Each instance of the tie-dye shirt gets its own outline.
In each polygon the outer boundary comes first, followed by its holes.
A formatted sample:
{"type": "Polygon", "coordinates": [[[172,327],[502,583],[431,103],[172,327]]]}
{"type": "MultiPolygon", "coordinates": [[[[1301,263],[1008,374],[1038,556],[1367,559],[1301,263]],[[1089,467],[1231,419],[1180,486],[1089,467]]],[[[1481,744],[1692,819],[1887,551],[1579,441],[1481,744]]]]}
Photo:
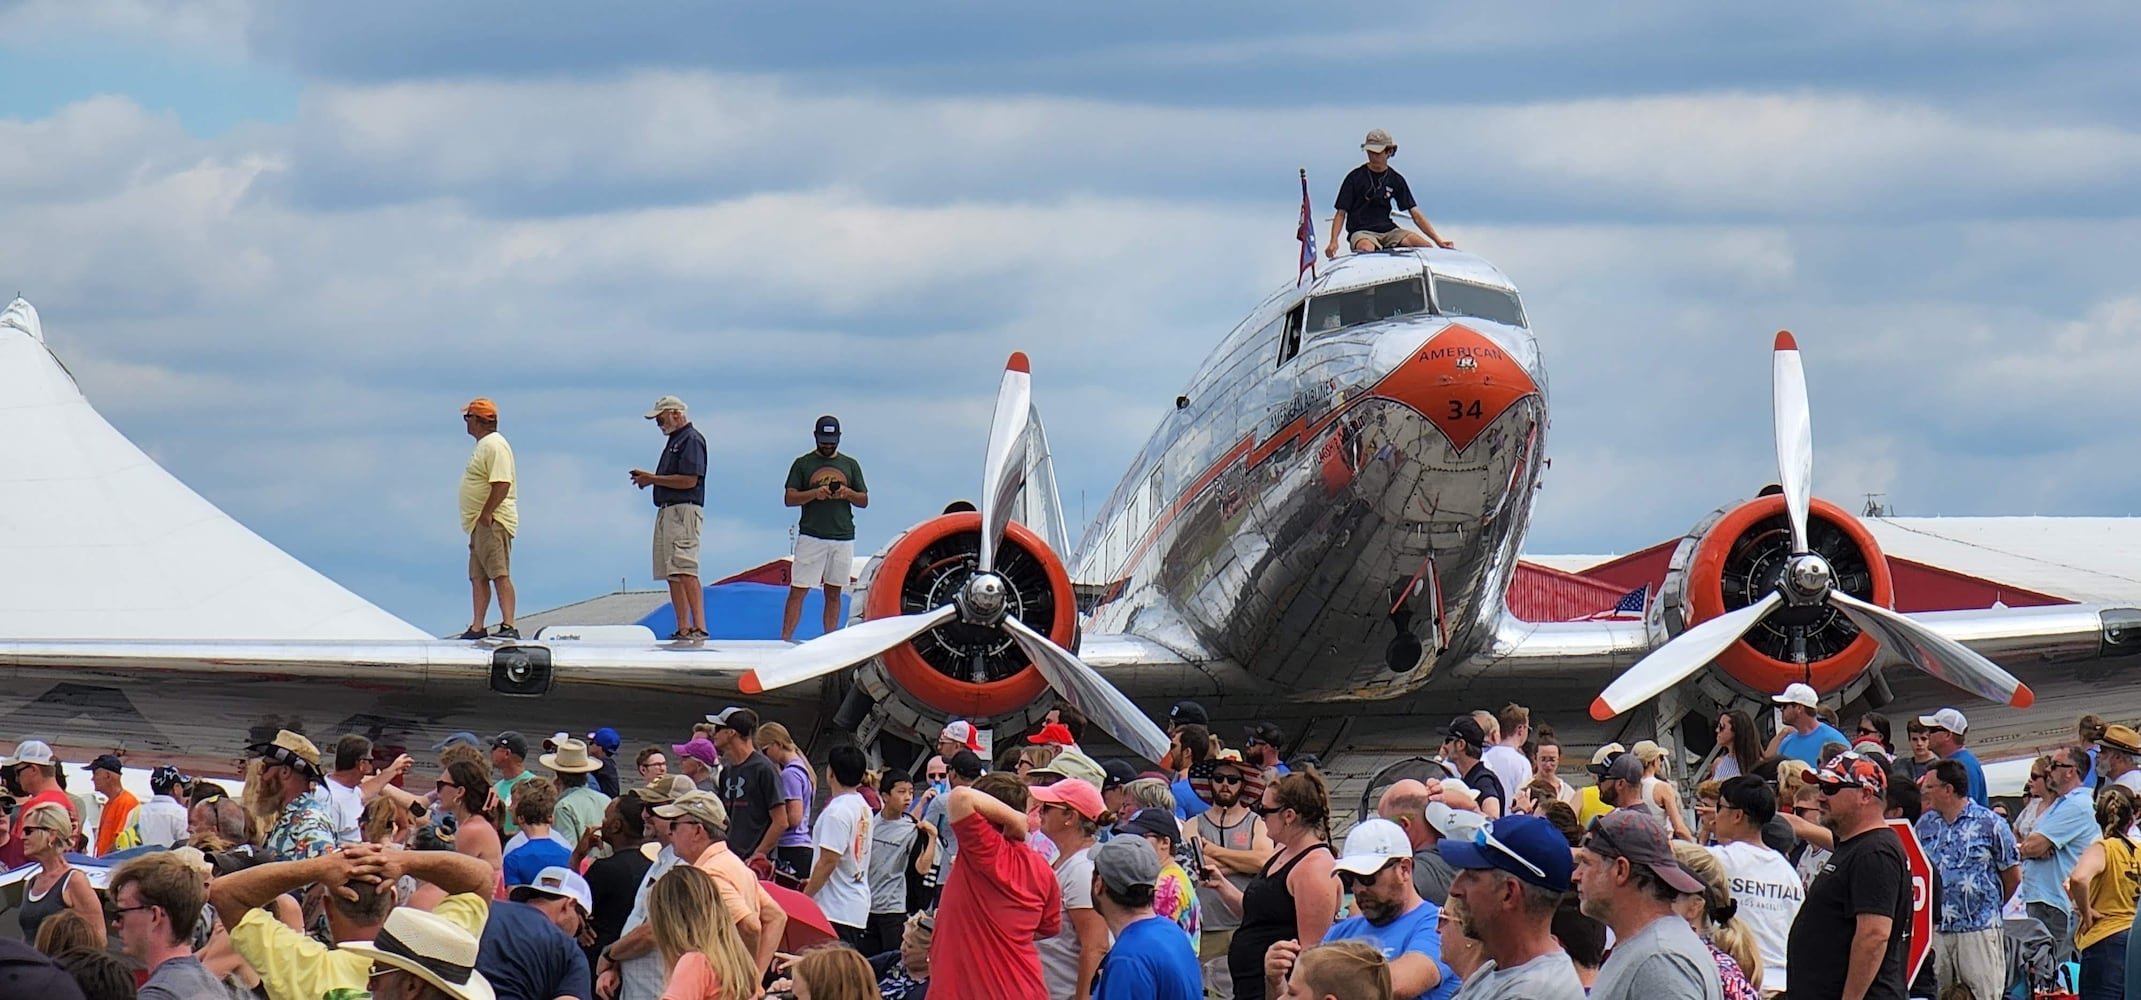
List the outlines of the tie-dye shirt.
{"type": "Polygon", "coordinates": [[[1154,909],[1156,914],[1171,919],[1188,934],[1193,950],[1201,947],[1201,908],[1195,885],[1178,862],[1169,860],[1161,870],[1159,881],[1155,884],[1154,909]]]}

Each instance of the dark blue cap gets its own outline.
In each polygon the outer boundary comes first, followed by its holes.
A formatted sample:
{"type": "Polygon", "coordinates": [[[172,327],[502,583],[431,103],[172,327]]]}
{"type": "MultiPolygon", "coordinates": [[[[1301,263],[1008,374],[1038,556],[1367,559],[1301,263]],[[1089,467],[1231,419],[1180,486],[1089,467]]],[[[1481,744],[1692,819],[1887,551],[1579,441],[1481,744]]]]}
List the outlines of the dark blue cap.
{"type": "Polygon", "coordinates": [[[464,744],[475,747],[483,747],[483,740],[474,733],[466,731],[460,731],[452,734],[432,746],[432,752],[439,752],[456,744],[464,744]]]}
{"type": "Polygon", "coordinates": [[[824,415],[817,419],[814,425],[814,438],[821,443],[837,443],[841,436],[841,428],[839,420],[834,415],[824,415]]]}
{"type": "Polygon", "coordinates": [[[1489,823],[1469,842],[1446,838],[1439,844],[1443,859],[1457,869],[1504,871],[1527,883],[1555,892],[1566,892],[1570,887],[1573,868],[1573,853],[1568,840],[1545,818],[1519,814],[1500,818],[1489,823]]]}

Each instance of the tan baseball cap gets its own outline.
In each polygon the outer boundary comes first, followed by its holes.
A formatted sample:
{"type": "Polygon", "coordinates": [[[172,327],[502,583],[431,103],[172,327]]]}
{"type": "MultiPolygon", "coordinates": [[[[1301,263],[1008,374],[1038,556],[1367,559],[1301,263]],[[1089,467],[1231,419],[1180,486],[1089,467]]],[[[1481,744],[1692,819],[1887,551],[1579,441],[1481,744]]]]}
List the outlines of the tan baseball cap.
{"type": "Polygon", "coordinates": [[[729,826],[729,816],[721,800],[711,793],[694,790],[678,797],[674,801],[654,807],[654,812],[659,817],[672,820],[687,818],[698,822],[712,830],[726,831],[729,826]]]}
{"type": "Polygon", "coordinates": [[[686,405],[680,398],[673,395],[664,395],[657,400],[652,408],[643,416],[647,419],[653,419],[663,412],[673,410],[680,413],[689,413],[686,405]]]}
{"type": "Polygon", "coordinates": [[[667,775],[650,783],[636,792],[637,796],[645,803],[651,806],[669,803],[684,795],[697,790],[694,782],[687,776],[679,774],[667,775]]]}
{"type": "Polygon", "coordinates": [[[1362,145],[1363,150],[1369,152],[1394,152],[1397,146],[1389,132],[1380,128],[1370,130],[1367,134],[1362,145]]]}

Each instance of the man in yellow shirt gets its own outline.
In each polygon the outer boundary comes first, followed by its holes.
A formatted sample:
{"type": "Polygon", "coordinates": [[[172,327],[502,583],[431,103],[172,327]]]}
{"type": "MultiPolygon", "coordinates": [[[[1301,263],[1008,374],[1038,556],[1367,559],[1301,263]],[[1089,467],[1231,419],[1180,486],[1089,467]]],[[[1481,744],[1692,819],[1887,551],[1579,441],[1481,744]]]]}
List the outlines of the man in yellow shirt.
{"type": "Polygon", "coordinates": [[[372,942],[394,908],[397,884],[404,874],[422,882],[410,904],[421,907],[427,897],[447,894],[428,909],[479,939],[488,917],[487,895],[495,885],[495,875],[487,861],[448,851],[395,850],[362,842],[311,859],[258,865],[214,880],[209,898],[229,933],[232,945],[260,975],[270,1000],[317,1000],[332,990],[364,991],[372,968],[371,956],[328,947],[277,919],[265,906],[272,902],[295,909],[285,894],[316,882],[328,888],[327,921],[337,942],[372,942]]]}
{"type": "MultiPolygon", "coordinates": [[[[1612,760],[1627,751],[1619,742],[1611,742],[1600,747],[1594,754],[1586,770],[1599,782],[1581,790],[1577,807],[1578,825],[1587,829],[1592,820],[1614,810],[1619,803],[1606,800],[1602,795],[1603,784],[1610,780],[1607,775],[1612,760]]],[[[1618,790],[1619,782],[1615,782],[1615,788],[1609,790],[1618,790]]]]}
{"type": "Polygon", "coordinates": [[[480,639],[490,635],[516,639],[520,637],[515,626],[515,594],[510,577],[510,557],[513,538],[517,533],[517,496],[515,460],[510,446],[498,431],[498,410],[492,400],[477,397],[463,408],[465,430],[477,442],[462,479],[459,496],[461,525],[470,538],[469,572],[473,611],[471,625],[459,638],[480,639]],[[495,630],[487,630],[484,623],[494,588],[503,620],[495,630]]]}

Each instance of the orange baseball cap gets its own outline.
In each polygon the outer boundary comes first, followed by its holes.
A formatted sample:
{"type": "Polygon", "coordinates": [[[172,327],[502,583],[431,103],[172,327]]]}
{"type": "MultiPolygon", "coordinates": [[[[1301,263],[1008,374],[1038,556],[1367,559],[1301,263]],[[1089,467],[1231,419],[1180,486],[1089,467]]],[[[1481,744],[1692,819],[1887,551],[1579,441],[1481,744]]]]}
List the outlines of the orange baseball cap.
{"type": "Polygon", "coordinates": [[[498,417],[497,407],[491,399],[479,397],[469,402],[463,409],[463,416],[472,415],[487,420],[495,421],[498,417]]]}

